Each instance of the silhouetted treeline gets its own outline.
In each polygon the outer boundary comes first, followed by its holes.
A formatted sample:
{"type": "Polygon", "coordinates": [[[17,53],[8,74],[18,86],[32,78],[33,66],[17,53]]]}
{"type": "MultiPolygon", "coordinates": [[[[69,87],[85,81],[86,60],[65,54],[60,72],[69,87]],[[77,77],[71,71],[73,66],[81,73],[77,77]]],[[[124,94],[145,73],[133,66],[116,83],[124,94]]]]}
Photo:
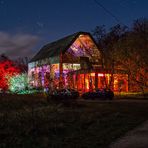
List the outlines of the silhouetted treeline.
{"type": "Polygon", "coordinates": [[[148,19],[146,18],[141,18],[134,21],[133,22],[131,26],[125,26],[118,24],[112,27],[107,31],[107,30],[104,25],[100,26],[96,26],[92,33],[96,40],[100,49],[102,49],[104,57],[103,66],[106,68],[111,68],[113,73],[115,71],[114,70],[118,68],[123,69],[128,73],[131,81],[130,84],[134,86],[136,83],[137,89],[136,87],[137,90],[141,89],[144,93],[144,90],[148,88],[148,36],[148,19]]]}

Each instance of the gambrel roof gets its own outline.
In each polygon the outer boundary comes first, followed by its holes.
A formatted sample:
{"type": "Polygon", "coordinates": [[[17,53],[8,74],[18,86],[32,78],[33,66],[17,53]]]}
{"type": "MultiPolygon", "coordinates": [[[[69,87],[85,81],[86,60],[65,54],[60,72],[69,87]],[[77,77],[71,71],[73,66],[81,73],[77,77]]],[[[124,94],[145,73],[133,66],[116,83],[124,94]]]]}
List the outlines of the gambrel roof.
{"type": "Polygon", "coordinates": [[[60,55],[61,51],[63,53],[65,53],[67,50],[79,36],[80,35],[86,35],[90,36],[90,37],[94,42],[96,44],[93,38],[90,33],[86,32],[77,32],[73,34],[65,37],[63,38],[48,44],[42,47],[38,53],[32,58],[30,62],[34,62],[39,60],[51,57],[54,57],[60,55]]]}

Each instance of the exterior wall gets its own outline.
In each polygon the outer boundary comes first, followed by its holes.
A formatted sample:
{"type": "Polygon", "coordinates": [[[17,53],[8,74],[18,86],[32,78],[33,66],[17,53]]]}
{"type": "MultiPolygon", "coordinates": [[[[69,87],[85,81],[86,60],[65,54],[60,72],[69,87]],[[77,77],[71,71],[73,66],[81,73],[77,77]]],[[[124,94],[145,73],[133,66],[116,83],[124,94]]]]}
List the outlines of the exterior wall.
{"type": "MultiPolygon", "coordinates": [[[[55,85],[53,86],[58,87],[59,80],[60,74],[59,63],[55,64],[39,66],[35,66],[35,63],[31,63],[29,64],[28,77],[30,86],[38,88],[41,87],[50,87],[50,85],[55,85]]],[[[63,82],[66,87],[68,85],[66,77],[67,73],[71,71],[79,70],[80,68],[80,64],[74,64],[65,63],[61,64],[63,65],[63,70],[62,74],[63,72],[62,78],[63,76],[63,82]]]]}
{"type": "Polygon", "coordinates": [[[47,79],[48,79],[50,72],[50,65],[38,66],[34,66],[34,62],[33,65],[31,62],[29,65],[28,75],[28,79],[30,86],[35,87],[44,87],[48,84],[45,83],[48,83],[47,79]]]}

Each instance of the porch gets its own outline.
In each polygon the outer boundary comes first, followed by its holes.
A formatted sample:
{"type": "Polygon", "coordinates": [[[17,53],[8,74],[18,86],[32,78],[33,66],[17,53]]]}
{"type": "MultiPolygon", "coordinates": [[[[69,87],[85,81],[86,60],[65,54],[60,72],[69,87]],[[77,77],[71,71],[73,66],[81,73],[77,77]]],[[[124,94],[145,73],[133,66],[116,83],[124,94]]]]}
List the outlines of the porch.
{"type": "Polygon", "coordinates": [[[108,71],[94,70],[76,70],[78,71],[71,72],[68,74],[66,79],[65,80],[65,86],[68,86],[69,88],[73,88],[77,90],[81,93],[87,92],[89,91],[93,91],[94,89],[98,89],[109,88],[115,92],[128,92],[128,75],[126,74],[120,73],[112,74],[108,71]]]}

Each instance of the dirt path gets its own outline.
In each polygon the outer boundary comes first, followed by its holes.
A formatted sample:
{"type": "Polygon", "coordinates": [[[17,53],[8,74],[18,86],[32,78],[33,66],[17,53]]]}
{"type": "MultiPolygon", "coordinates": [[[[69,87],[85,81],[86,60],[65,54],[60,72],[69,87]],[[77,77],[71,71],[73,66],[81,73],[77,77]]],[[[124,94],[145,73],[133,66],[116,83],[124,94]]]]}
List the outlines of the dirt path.
{"type": "Polygon", "coordinates": [[[108,148],[148,148],[148,119],[147,121],[135,129],[129,132],[123,137],[115,142],[116,143],[110,144],[112,145],[108,148]]]}

